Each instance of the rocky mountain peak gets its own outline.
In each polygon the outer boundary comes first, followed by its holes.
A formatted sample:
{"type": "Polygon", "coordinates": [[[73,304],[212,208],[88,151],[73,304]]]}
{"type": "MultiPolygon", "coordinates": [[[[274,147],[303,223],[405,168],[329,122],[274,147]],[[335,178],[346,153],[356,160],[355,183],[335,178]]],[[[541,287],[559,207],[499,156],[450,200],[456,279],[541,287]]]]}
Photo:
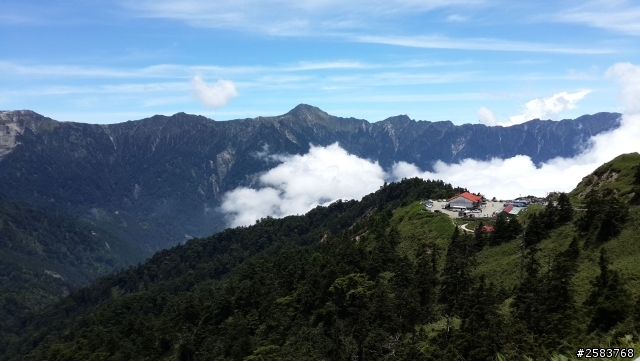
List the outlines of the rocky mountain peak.
{"type": "Polygon", "coordinates": [[[20,143],[16,139],[17,136],[24,133],[25,129],[29,129],[35,132],[36,130],[42,123],[49,122],[57,123],[57,122],[30,110],[19,110],[15,111],[0,111],[0,161],[20,143]]]}
{"type": "Polygon", "coordinates": [[[405,125],[411,122],[415,122],[409,116],[405,115],[397,115],[399,116],[390,117],[384,120],[383,122],[387,122],[392,124],[395,125],[405,125]]]}
{"type": "Polygon", "coordinates": [[[15,111],[0,111],[0,123],[10,123],[22,121],[26,121],[41,122],[45,120],[52,120],[45,117],[33,111],[29,110],[17,110],[15,111]]]}
{"type": "Polygon", "coordinates": [[[317,121],[319,119],[330,117],[329,114],[316,107],[310,105],[304,104],[300,104],[284,115],[289,116],[293,118],[309,122],[317,121]]]}

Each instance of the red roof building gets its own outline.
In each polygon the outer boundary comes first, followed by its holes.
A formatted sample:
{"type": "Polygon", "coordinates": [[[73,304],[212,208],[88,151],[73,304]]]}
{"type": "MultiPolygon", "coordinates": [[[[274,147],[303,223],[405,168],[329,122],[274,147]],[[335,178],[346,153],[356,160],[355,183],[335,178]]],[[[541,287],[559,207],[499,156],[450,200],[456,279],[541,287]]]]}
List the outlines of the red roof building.
{"type": "MultiPolygon", "coordinates": [[[[490,233],[494,232],[494,227],[492,226],[483,226],[481,230],[482,233],[490,233]]],[[[477,232],[479,230],[477,225],[475,228],[474,226],[474,232],[477,232]]]]}
{"type": "Polygon", "coordinates": [[[473,208],[479,206],[482,199],[482,196],[475,195],[468,192],[464,192],[453,197],[448,200],[450,207],[460,207],[473,208]]]}
{"type": "Polygon", "coordinates": [[[482,198],[482,196],[475,195],[470,193],[471,192],[464,192],[462,193],[457,195],[449,199],[448,201],[451,201],[459,197],[462,197],[473,202],[474,203],[480,202],[482,198]]]}

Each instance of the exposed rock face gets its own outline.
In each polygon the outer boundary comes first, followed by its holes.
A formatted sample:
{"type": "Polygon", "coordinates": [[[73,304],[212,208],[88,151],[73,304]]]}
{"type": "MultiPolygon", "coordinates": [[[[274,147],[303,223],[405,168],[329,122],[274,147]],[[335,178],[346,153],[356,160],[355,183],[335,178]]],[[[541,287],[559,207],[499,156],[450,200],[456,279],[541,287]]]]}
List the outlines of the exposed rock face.
{"type": "Polygon", "coordinates": [[[27,110],[23,110],[21,111],[0,111],[0,160],[14,149],[20,143],[16,140],[17,136],[23,134],[26,128],[27,129],[34,131],[39,124],[47,122],[55,122],[52,120],[44,117],[34,112],[27,110]]]}
{"type": "Polygon", "coordinates": [[[449,122],[414,121],[406,116],[396,116],[374,124],[360,119],[334,117],[312,106],[300,105],[282,116],[218,122],[201,116],[179,113],[169,117],[161,116],[109,125],[58,122],[29,111],[0,112],[0,196],[10,199],[26,201],[38,206],[66,210],[89,217],[124,238],[136,242],[152,251],[183,241],[185,234],[202,236],[220,229],[224,225],[221,216],[215,210],[224,193],[240,185],[251,185],[257,174],[273,167],[275,163],[264,156],[267,149],[270,154],[302,154],[307,152],[311,144],[324,146],[337,142],[352,154],[378,161],[385,168],[399,161],[414,163],[424,170],[431,170],[435,161],[456,162],[466,158],[485,159],[510,157],[520,154],[529,155],[537,164],[558,156],[569,157],[578,154],[582,145],[590,136],[618,127],[620,114],[602,113],[559,122],[536,120],[510,127],[489,127],[480,124],[456,126],[449,122]]]}

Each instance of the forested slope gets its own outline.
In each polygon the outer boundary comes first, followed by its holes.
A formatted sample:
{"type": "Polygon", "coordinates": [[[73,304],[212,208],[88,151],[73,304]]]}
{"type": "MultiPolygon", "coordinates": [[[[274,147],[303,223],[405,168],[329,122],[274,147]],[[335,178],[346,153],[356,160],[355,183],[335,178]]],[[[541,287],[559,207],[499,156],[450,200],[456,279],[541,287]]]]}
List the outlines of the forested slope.
{"type": "Polygon", "coordinates": [[[73,290],[89,284],[98,277],[113,272],[134,262],[135,258],[129,244],[111,235],[87,221],[62,213],[49,213],[31,207],[25,204],[10,202],[0,199],[0,328],[6,325],[10,319],[31,310],[37,310],[56,301],[73,290]]]}
{"type": "Polygon", "coordinates": [[[613,194],[599,193],[599,203],[587,200],[585,210],[574,210],[567,195],[518,219],[497,219],[494,233],[463,234],[446,215],[423,211],[418,199],[447,196],[455,191],[442,183],[411,179],[388,185],[359,202],[338,202],[326,208],[318,207],[304,216],[262,220],[255,226],[232,229],[158,253],[142,265],[102,278],[92,286],[76,291],[57,304],[4,330],[4,359],[11,360],[354,360],[492,360],[499,352],[514,361],[529,355],[541,360],[558,353],[572,355],[577,347],[615,346],[618,338],[629,335],[637,340],[640,308],[637,289],[639,269],[632,261],[639,253],[640,212],[613,194]],[[620,216],[611,221],[610,214],[615,208],[620,216]]]}
{"type": "MultiPolygon", "coordinates": [[[[354,225],[364,221],[380,210],[394,208],[425,196],[446,197],[458,191],[440,181],[428,182],[415,179],[387,186],[359,202],[336,202],[327,208],[318,207],[304,216],[293,216],[282,219],[263,219],[254,226],[227,230],[206,239],[195,239],[169,250],[159,252],[144,264],[101,279],[90,287],[76,291],[57,304],[6,328],[3,334],[3,350],[9,360],[19,357],[14,353],[21,353],[45,341],[39,347],[38,352],[49,352],[50,342],[63,335],[72,327],[82,327],[77,323],[99,309],[147,295],[162,298],[154,301],[158,312],[163,312],[166,302],[181,302],[182,297],[192,297],[196,289],[224,283],[219,280],[231,271],[236,274],[244,270],[243,262],[261,257],[265,259],[278,256],[283,252],[297,252],[300,247],[327,243],[354,225]]],[[[167,344],[170,348],[158,354],[153,351],[119,346],[129,359],[138,358],[143,354],[153,355],[157,358],[176,354],[176,346],[172,340],[167,344]]],[[[123,324],[115,315],[109,314],[114,327],[123,324]]],[[[129,309],[126,313],[135,318],[148,318],[129,309]]],[[[38,358],[52,358],[39,353],[38,358]]]]}

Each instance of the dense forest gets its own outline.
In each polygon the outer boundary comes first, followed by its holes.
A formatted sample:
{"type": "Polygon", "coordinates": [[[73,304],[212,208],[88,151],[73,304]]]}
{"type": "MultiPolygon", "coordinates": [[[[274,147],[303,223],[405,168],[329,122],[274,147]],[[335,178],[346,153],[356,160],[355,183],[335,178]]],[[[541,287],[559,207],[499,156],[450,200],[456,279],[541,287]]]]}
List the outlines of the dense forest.
{"type": "Polygon", "coordinates": [[[573,355],[578,347],[630,346],[638,337],[640,314],[638,258],[639,254],[640,211],[613,192],[592,189],[577,211],[565,193],[543,207],[533,207],[520,218],[497,217],[493,232],[464,233],[446,215],[424,211],[418,200],[447,197],[459,191],[442,182],[409,179],[387,185],[360,201],[337,202],[327,207],[319,207],[303,216],[261,220],[254,226],[231,229],[160,252],[143,264],[100,279],[91,286],[74,291],[58,303],[12,322],[3,328],[0,341],[1,360],[358,360],[492,360],[499,356],[511,360],[523,360],[526,355],[540,361],[558,354],[573,355]]]}
{"type": "Polygon", "coordinates": [[[12,317],[18,317],[26,312],[39,309],[54,302],[71,291],[80,287],[89,285],[97,277],[114,272],[134,262],[130,245],[111,235],[107,232],[84,220],[60,212],[56,213],[42,211],[21,203],[11,202],[0,199],[0,331],[12,317]]]}

